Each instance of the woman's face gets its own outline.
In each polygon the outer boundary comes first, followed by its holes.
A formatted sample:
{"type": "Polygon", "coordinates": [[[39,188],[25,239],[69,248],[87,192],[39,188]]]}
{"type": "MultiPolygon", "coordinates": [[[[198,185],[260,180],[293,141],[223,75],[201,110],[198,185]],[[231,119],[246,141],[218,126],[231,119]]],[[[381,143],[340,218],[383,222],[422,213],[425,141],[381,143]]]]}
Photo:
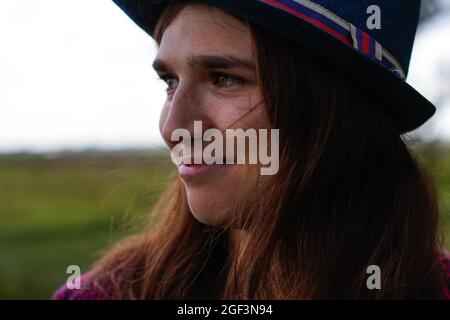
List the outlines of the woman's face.
{"type": "MultiPolygon", "coordinates": [[[[160,131],[168,146],[172,148],[179,141],[171,141],[172,132],[177,129],[187,129],[194,140],[194,121],[202,121],[202,131],[215,127],[224,133],[227,128],[255,129],[270,128],[264,109],[265,105],[261,104],[262,96],[258,83],[256,59],[251,34],[249,27],[233,17],[218,9],[200,4],[191,4],[184,7],[164,31],[155,61],[153,65],[158,74],[167,84],[167,98],[160,116],[160,131]]],[[[226,164],[204,165],[180,165],[179,173],[186,189],[189,206],[194,216],[203,223],[219,226],[229,222],[237,203],[244,208],[257,200],[255,190],[258,181],[262,181],[257,165],[226,164]]],[[[202,142],[203,148],[210,142],[202,142]]]]}

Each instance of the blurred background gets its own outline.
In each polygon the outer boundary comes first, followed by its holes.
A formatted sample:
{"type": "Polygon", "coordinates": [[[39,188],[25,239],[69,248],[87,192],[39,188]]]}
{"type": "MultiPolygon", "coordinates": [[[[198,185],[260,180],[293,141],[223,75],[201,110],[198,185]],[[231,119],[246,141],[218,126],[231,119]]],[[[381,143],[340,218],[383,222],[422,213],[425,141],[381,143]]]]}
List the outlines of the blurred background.
{"type": "MultiPolygon", "coordinates": [[[[67,266],[75,264],[84,272],[106,247],[141,225],[145,216],[175,170],[158,132],[159,113],[165,98],[164,85],[150,67],[157,49],[152,40],[136,26],[109,0],[15,0],[0,2],[0,299],[48,299],[56,288],[65,283],[67,266]]],[[[434,118],[421,128],[405,136],[435,178],[438,188],[443,218],[442,229],[450,236],[450,40],[450,0],[423,0],[422,15],[411,62],[408,82],[437,105],[438,110],[434,118]]]]}

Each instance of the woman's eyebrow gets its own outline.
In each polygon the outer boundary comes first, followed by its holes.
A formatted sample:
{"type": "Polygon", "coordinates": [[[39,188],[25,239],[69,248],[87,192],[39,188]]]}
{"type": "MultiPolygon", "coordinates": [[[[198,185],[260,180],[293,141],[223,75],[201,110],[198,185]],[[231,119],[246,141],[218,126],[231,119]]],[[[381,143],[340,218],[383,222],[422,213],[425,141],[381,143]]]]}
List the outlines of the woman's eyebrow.
{"type": "Polygon", "coordinates": [[[200,55],[196,56],[191,56],[188,60],[188,64],[193,67],[199,67],[207,69],[224,69],[237,68],[246,69],[252,71],[256,70],[254,63],[248,60],[232,55],[224,55],[220,56],[210,55],[200,55]]]}
{"type": "Polygon", "coordinates": [[[155,59],[153,63],[152,64],[153,69],[158,72],[166,72],[170,69],[164,60],[160,59],[155,59]]]}
{"type": "MultiPolygon", "coordinates": [[[[223,55],[219,56],[215,55],[196,55],[188,58],[188,64],[192,67],[198,67],[206,69],[226,69],[237,68],[246,69],[250,71],[257,71],[254,63],[246,59],[242,58],[232,55],[223,55]]],[[[161,59],[155,59],[152,65],[155,71],[167,71],[169,68],[166,62],[161,59]]]]}

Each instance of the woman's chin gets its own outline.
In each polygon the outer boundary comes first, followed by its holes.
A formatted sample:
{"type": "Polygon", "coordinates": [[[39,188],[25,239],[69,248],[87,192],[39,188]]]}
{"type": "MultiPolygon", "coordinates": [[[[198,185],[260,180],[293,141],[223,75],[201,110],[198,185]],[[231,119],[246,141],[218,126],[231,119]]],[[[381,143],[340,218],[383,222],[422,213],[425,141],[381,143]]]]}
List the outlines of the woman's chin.
{"type": "Polygon", "coordinates": [[[226,220],[224,219],[220,219],[216,217],[214,217],[210,214],[208,214],[196,213],[192,212],[193,215],[196,220],[203,224],[215,227],[222,227],[226,225],[226,220]]]}
{"type": "Polygon", "coordinates": [[[188,192],[187,197],[190,210],[195,219],[204,224],[218,227],[226,225],[229,220],[231,214],[229,205],[221,205],[221,203],[217,203],[224,201],[219,197],[215,196],[215,197],[208,194],[198,194],[195,192],[188,192]]]}

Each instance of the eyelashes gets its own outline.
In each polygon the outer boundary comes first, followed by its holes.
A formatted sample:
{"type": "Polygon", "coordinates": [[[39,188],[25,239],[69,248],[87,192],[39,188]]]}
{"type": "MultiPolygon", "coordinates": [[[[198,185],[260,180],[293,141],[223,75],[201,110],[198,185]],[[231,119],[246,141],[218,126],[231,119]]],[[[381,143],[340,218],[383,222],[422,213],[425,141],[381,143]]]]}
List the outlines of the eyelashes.
{"type": "Polygon", "coordinates": [[[160,75],[159,74],[158,79],[164,82],[167,86],[166,91],[174,90],[177,87],[174,87],[173,82],[179,80],[169,75],[160,75]]]}
{"type": "MultiPolygon", "coordinates": [[[[220,72],[212,72],[209,78],[213,85],[218,88],[232,88],[242,86],[246,84],[246,79],[241,77],[228,74],[220,72]]],[[[169,74],[163,74],[158,76],[158,79],[164,82],[167,86],[166,91],[169,92],[175,90],[178,85],[179,81],[177,78],[169,74]]]]}
{"type": "Polygon", "coordinates": [[[245,84],[245,80],[244,78],[226,74],[225,73],[213,72],[211,75],[213,79],[213,83],[217,86],[220,87],[224,87],[241,86],[245,84]]]}

